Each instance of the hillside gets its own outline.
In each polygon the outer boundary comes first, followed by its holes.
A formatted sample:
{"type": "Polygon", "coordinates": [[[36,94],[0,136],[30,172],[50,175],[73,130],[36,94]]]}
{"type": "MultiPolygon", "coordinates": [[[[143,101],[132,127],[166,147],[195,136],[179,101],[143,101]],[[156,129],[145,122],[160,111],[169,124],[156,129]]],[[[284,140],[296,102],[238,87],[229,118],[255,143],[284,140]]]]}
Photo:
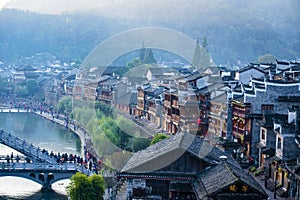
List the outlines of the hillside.
{"type": "MultiPolygon", "coordinates": [[[[277,0],[273,1],[272,5],[266,0],[260,1],[259,5],[244,0],[240,1],[235,0],[229,5],[220,0],[213,0],[207,5],[200,1],[174,1],[166,0],[165,6],[160,6],[156,0],[150,5],[149,1],[137,1],[133,4],[119,5],[115,7],[105,7],[100,10],[96,9],[58,14],[43,14],[13,9],[4,9],[0,11],[0,61],[12,61],[19,58],[29,56],[39,52],[49,52],[62,61],[76,61],[81,62],[94,47],[102,41],[113,35],[133,28],[154,26],[169,28],[184,33],[192,38],[201,40],[205,35],[208,42],[208,51],[216,64],[235,64],[239,61],[246,63],[254,61],[261,55],[267,53],[272,54],[279,58],[294,59],[299,56],[300,48],[300,31],[296,28],[300,20],[298,12],[299,2],[292,0],[284,2],[277,0]]],[[[155,55],[158,59],[161,55],[155,55]]]]}

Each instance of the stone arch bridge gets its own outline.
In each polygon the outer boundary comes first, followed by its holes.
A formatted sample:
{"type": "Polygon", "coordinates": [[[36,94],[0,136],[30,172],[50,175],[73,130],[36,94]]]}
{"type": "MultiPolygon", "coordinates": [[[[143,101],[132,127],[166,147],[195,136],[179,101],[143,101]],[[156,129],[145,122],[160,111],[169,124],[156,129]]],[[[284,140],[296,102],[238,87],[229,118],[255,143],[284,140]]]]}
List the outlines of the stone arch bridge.
{"type": "MultiPolygon", "coordinates": [[[[0,129],[0,143],[9,147],[19,152],[24,155],[23,159],[13,162],[8,159],[6,160],[5,156],[0,156],[0,176],[12,176],[24,178],[31,180],[42,185],[42,190],[51,190],[51,185],[59,180],[68,179],[77,172],[80,172],[90,176],[93,172],[83,165],[73,162],[57,163],[57,159],[49,155],[46,151],[39,148],[30,143],[0,129]]],[[[106,179],[110,179],[114,176],[113,172],[106,170],[101,171],[102,176],[106,179]]]]}

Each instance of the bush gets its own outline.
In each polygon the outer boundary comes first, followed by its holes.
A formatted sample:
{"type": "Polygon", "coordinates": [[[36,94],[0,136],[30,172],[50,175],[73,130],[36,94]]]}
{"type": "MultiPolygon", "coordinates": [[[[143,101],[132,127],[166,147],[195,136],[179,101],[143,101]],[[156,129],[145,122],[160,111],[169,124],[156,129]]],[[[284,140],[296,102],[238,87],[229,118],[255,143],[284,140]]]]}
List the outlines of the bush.
{"type": "Polygon", "coordinates": [[[258,169],[258,170],[254,172],[254,176],[258,176],[262,174],[264,172],[263,169],[258,169]]]}
{"type": "Polygon", "coordinates": [[[256,167],[254,166],[253,166],[249,169],[249,173],[250,171],[252,173],[256,171],[256,167]]]}

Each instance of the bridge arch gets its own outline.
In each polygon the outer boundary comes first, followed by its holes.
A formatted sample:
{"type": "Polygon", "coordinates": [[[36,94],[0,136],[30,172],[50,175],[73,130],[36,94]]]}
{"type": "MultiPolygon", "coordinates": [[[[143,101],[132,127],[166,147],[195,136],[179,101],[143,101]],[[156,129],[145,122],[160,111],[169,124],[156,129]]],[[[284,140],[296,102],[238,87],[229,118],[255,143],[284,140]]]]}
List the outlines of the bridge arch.
{"type": "Polygon", "coordinates": [[[0,173],[0,178],[3,177],[13,177],[26,179],[34,182],[43,186],[43,182],[39,181],[36,177],[36,173],[17,173],[11,172],[9,173],[0,173]]]}
{"type": "Polygon", "coordinates": [[[0,172],[0,178],[3,177],[12,177],[23,178],[34,182],[42,186],[42,191],[43,189],[47,190],[51,190],[51,186],[56,182],[67,179],[72,178],[70,177],[76,173],[75,170],[73,173],[72,171],[68,172],[62,172],[64,173],[58,172],[54,173],[50,172],[37,172],[17,171],[11,171],[9,172],[0,172]]]}

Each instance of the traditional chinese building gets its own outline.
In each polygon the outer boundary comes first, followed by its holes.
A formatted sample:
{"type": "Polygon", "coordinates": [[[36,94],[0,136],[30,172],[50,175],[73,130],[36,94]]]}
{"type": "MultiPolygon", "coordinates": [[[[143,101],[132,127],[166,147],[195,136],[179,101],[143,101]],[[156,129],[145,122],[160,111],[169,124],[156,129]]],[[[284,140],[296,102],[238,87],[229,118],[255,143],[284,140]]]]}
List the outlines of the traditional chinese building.
{"type": "Polygon", "coordinates": [[[258,145],[257,146],[259,150],[258,165],[260,167],[264,167],[265,165],[265,161],[267,158],[275,156],[276,148],[276,135],[273,129],[274,129],[274,119],[278,119],[285,120],[287,116],[286,115],[274,114],[267,114],[262,116],[262,119],[258,121],[260,128],[259,133],[260,131],[260,141],[258,145]]]}
{"type": "Polygon", "coordinates": [[[276,193],[280,196],[287,197],[295,197],[298,192],[299,196],[299,175],[298,177],[299,169],[298,170],[299,162],[300,150],[298,147],[298,141],[299,127],[299,112],[294,108],[290,108],[287,118],[273,118],[273,130],[276,136],[275,147],[275,156],[272,157],[265,160],[265,171],[266,187],[276,193]]]}
{"type": "Polygon", "coordinates": [[[131,157],[119,174],[119,178],[123,178],[127,180],[127,191],[128,199],[166,199],[170,200],[181,199],[240,199],[268,199],[268,196],[258,183],[248,174],[243,171],[232,157],[229,154],[227,160],[224,152],[208,143],[208,142],[192,134],[181,132],[169,138],[155,144],[142,151],[138,152],[131,157]]]}
{"type": "Polygon", "coordinates": [[[164,130],[172,134],[174,134],[178,132],[180,127],[180,112],[178,99],[179,99],[178,93],[178,89],[176,88],[169,88],[169,90],[164,92],[164,115],[163,130],[164,130]]]}
{"type": "Polygon", "coordinates": [[[113,98],[114,88],[115,86],[118,82],[118,80],[112,77],[106,76],[104,76],[99,79],[96,91],[96,100],[111,105],[113,104],[113,98]]]}
{"type": "Polygon", "coordinates": [[[208,132],[206,138],[212,140],[212,142],[216,142],[219,138],[226,138],[226,132],[227,126],[226,122],[227,118],[227,104],[226,106],[227,101],[227,97],[225,92],[223,92],[223,93],[215,97],[210,100],[210,108],[208,116],[209,118],[208,132]]]}
{"type": "Polygon", "coordinates": [[[197,176],[198,181],[193,182],[193,187],[196,194],[197,200],[212,199],[232,200],[235,199],[251,200],[258,199],[268,199],[268,196],[262,187],[248,174],[246,174],[244,170],[237,166],[229,163],[224,160],[217,165],[204,171],[197,176]]]}

